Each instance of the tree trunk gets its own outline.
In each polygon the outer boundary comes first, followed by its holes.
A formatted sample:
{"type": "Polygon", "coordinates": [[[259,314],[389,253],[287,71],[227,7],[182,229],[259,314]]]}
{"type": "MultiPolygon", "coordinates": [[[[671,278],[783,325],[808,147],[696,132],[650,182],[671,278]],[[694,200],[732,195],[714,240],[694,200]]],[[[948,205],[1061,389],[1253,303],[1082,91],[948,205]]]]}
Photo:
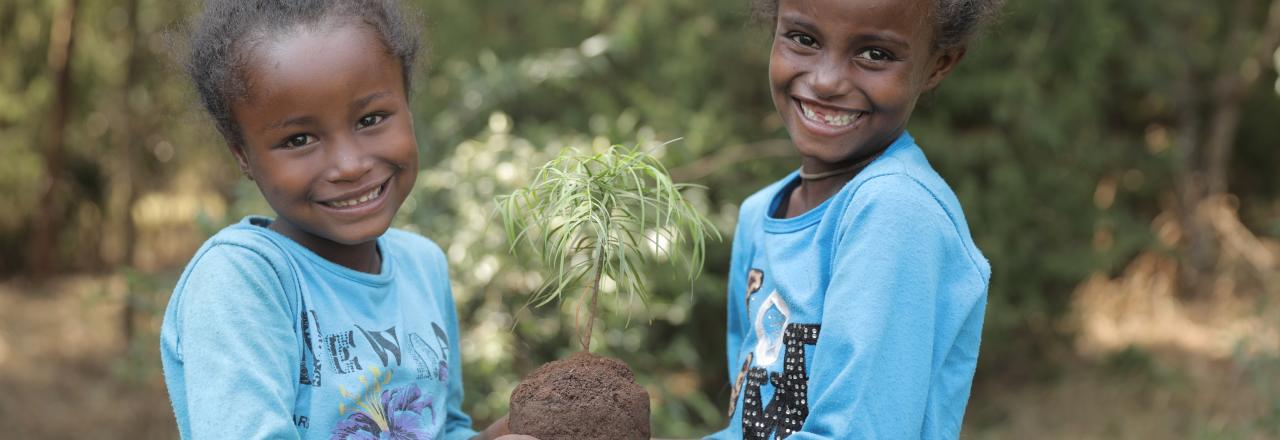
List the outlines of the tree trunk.
{"type": "Polygon", "coordinates": [[[1214,258],[1212,240],[1208,229],[1198,216],[1198,208],[1205,197],[1203,173],[1199,165],[1200,119],[1197,109],[1200,105],[1196,90],[1194,74],[1190,66],[1186,66],[1177,87],[1178,135],[1175,141],[1175,189],[1178,201],[1178,216],[1182,231],[1182,243],[1184,254],[1179,270],[1180,293],[1185,297],[1192,297],[1201,289],[1204,275],[1211,270],[1214,258]]]}
{"type": "MultiPolygon", "coordinates": [[[[1207,196],[1225,194],[1228,190],[1230,162],[1241,117],[1242,108],[1249,93],[1257,83],[1267,65],[1273,66],[1271,59],[1280,45],[1280,1],[1272,1],[1268,9],[1267,18],[1257,40],[1251,43],[1244,37],[1247,27],[1237,26],[1226,47],[1247,47],[1244,58],[1239,64],[1228,64],[1228,69],[1220,73],[1214,85],[1214,110],[1205,146],[1207,159],[1206,174],[1207,196]]],[[[1252,10],[1241,7],[1243,12],[1236,23],[1245,23],[1252,10]]]]}
{"type": "MultiPolygon", "coordinates": [[[[131,91],[137,87],[142,70],[142,33],[138,24],[139,0],[127,0],[126,5],[130,46],[127,57],[125,79],[121,89],[121,102],[120,140],[117,144],[119,165],[113,178],[116,188],[114,194],[119,201],[115,203],[121,249],[120,263],[126,266],[132,266],[135,253],[136,227],[132,213],[132,208],[138,198],[138,186],[135,180],[142,177],[135,170],[135,163],[142,160],[141,153],[145,149],[139,148],[143,142],[138,112],[130,100],[131,91]]],[[[125,295],[121,316],[122,333],[126,353],[132,348],[135,332],[135,323],[137,296],[139,292],[128,290],[125,295]]]]}
{"type": "MultiPolygon", "coordinates": [[[[1205,281],[1216,262],[1217,241],[1205,215],[1206,201],[1228,192],[1230,164],[1246,98],[1262,74],[1262,70],[1272,65],[1271,58],[1280,45],[1280,0],[1273,0],[1268,3],[1266,21],[1256,38],[1251,41],[1246,27],[1237,26],[1226,40],[1226,48],[1244,48],[1238,62],[1224,61],[1225,69],[1210,74],[1213,82],[1208,96],[1202,96],[1199,79],[1188,61],[1177,91],[1179,135],[1176,143],[1177,155],[1175,173],[1185,258],[1180,269],[1180,289],[1184,296],[1195,296],[1206,288],[1205,281]],[[1201,111],[1208,111],[1208,116],[1201,116],[1201,111]]],[[[1236,23],[1245,23],[1253,13],[1252,2],[1237,3],[1236,23]]]]}
{"type": "Polygon", "coordinates": [[[53,269],[53,258],[56,253],[57,239],[63,221],[64,205],[64,136],[72,95],[70,62],[74,46],[74,35],[77,7],[77,0],[69,0],[54,18],[51,28],[48,64],[54,79],[54,98],[49,113],[49,126],[43,156],[45,167],[45,178],[41,190],[41,205],[31,222],[31,238],[28,244],[28,273],[37,280],[47,276],[53,269]]]}

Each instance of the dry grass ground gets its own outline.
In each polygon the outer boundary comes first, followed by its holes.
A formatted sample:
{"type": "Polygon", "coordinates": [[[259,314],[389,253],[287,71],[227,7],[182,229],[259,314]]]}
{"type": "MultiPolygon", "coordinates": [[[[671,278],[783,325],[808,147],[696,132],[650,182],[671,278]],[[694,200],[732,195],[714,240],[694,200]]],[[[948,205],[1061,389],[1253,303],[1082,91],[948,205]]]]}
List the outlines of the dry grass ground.
{"type": "MultiPolygon", "coordinates": [[[[1172,257],[1154,252],[1140,255],[1118,276],[1095,275],[1078,286],[1072,297],[1071,311],[1061,324],[1076,337],[1067,359],[1054,366],[1054,378],[1038,383],[1013,385],[996,380],[980,384],[973,392],[965,437],[983,439],[1280,439],[1280,242],[1257,238],[1240,224],[1231,205],[1211,205],[1204,214],[1221,244],[1214,273],[1206,281],[1206,288],[1189,298],[1177,292],[1178,264],[1172,257]]],[[[1178,239],[1177,226],[1165,216],[1153,225],[1158,235],[1170,245],[1178,239]]]]}
{"type": "Polygon", "coordinates": [[[4,432],[0,437],[12,439],[95,439],[120,438],[157,439],[176,438],[176,431],[159,367],[156,333],[159,321],[145,317],[138,320],[137,350],[129,351],[122,335],[121,312],[126,282],[122,276],[109,277],[66,277],[37,287],[20,282],[0,283],[0,426],[4,432]]]}
{"type": "MultiPolygon", "coordinates": [[[[1213,360],[1173,353],[1153,353],[1130,349],[1098,363],[1083,363],[1062,368],[1060,376],[1042,383],[1011,386],[1000,382],[983,384],[974,390],[967,417],[964,438],[979,439],[1273,439],[1279,434],[1274,414],[1268,414],[1263,395],[1257,391],[1257,379],[1247,365],[1229,360],[1213,360]]],[[[1271,366],[1271,375],[1280,373],[1280,369],[1271,366]]]]}

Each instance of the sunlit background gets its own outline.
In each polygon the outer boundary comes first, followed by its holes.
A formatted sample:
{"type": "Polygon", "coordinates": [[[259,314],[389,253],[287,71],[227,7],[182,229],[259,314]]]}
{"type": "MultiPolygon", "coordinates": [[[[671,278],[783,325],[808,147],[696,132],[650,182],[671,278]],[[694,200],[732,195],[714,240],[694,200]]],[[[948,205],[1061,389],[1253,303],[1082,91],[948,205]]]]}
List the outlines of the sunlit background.
{"type": "MultiPolygon", "coordinates": [[[[994,267],[982,351],[963,436],[978,439],[1178,438],[1241,439],[1280,438],[1280,152],[1280,0],[1018,0],[939,89],[923,99],[909,128],[962,200],[973,234],[994,267]]],[[[169,438],[177,436],[158,364],[159,319],[178,274],[198,245],[215,231],[249,213],[270,214],[254,186],[244,180],[172,61],[172,33],[195,6],[168,0],[5,0],[0,6],[0,270],[0,425],[6,438],[169,438]]],[[[799,165],[765,88],[770,30],[749,20],[747,0],[420,0],[430,52],[412,102],[423,158],[417,189],[402,208],[397,226],[429,236],[446,250],[461,318],[467,410],[481,427],[505,413],[509,392],[525,372],[575,350],[574,300],[536,310],[524,305],[542,275],[532,256],[512,256],[493,212],[494,198],[530,180],[530,170],[563,148],[671,144],[656,149],[677,180],[708,187],[688,194],[726,235],[733,230],[738,202],[799,165]]],[[[651,302],[606,301],[593,349],[628,361],[652,396],[655,436],[695,437],[723,426],[729,393],[723,343],[729,238],[710,244],[704,276],[692,283],[668,265],[650,269],[651,302]]]]}

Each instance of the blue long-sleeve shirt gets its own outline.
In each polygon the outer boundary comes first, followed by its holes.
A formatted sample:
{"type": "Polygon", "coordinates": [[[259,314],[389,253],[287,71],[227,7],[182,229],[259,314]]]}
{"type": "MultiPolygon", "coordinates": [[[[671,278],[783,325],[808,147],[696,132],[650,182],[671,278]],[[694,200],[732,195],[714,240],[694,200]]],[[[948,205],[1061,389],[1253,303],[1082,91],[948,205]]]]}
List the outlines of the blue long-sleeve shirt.
{"type": "Polygon", "coordinates": [[[799,183],[796,172],[749,197],[743,204],[734,238],[729,286],[727,347],[733,400],[729,426],[711,439],[750,439],[954,439],[958,437],[977,359],[990,271],[990,265],[974,244],[956,196],[930,166],[914,140],[906,132],[828,201],[794,218],[771,217],[787,193],[799,183]]]}
{"type": "Polygon", "coordinates": [[[380,274],[362,273],[330,262],[293,241],[264,227],[268,220],[250,217],[219,232],[205,243],[188,264],[168,304],[161,332],[161,352],[166,382],[182,438],[254,439],[279,438],[342,439],[353,438],[462,439],[473,437],[470,418],[460,410],[463,396],[456,315],[444,255],[435,244],[421,236],[393,229],[376,240],[383,259],[380,274]]]}

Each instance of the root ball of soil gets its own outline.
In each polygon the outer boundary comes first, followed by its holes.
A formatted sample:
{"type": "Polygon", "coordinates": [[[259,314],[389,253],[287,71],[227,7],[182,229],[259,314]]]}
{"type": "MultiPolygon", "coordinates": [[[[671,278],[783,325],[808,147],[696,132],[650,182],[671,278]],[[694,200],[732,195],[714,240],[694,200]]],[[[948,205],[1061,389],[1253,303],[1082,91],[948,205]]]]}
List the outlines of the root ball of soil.
{"type": "Polygon", "coordinates": [[[649,395],[634,379],[633,373],[626,364],[616,359],[601,357],[585,352],[578,352],[566,359],[547,363],[530,374],[513,391],[510,402],[509,427],[513,433],[528,435],[544,440],[646,440],[650,438],[650,418],[649,395]]]}

